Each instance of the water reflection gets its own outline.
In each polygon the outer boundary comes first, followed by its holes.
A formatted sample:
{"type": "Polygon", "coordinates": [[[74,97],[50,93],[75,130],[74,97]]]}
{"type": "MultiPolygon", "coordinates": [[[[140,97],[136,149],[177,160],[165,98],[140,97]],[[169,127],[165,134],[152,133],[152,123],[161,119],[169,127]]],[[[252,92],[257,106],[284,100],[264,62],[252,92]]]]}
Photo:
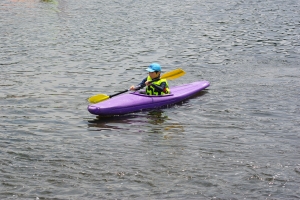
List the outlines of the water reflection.
{"type": "Polygon", "coordinates": [[[148,124],[153,125],[159,125],[163,124],[167,119],[168,121],[168,117],[161,109],[157,109],[155,110],[154,110],[138,113],[124,115],[116,116],[96,116],[96,118],[91,120],[88,120],[88,127],[90,128],[111,129],[123,129],[128,125],[139,125],[137,124],[144,126],[148,124]]]}
{"type": "Polygon", "coordinates": [[[132,123],[132,119],[135,119],[139,117],[139,115],[131,114],[127,114],[129,115],[113,116],[96,116],[96,118],[88,121],[88,127],[91,128],[100,128],[100,130],[103,129],[123,129],[124,126],[121,126],[127,124],[127,125],[132,123]],[[111,125],[113,124],[121,124],[119,125],[111,125]]]}
{"type": "Polygon", "coordinates": [[[160,109],[156,109],[158,110],[153,110],[148,113],[146,117],[147,118],[147,122],[152,126],[149,126],[150,130],[148,130],[148,132],[158,134],[162,134],[164,139],[169,139],[173,137],[172,134],[176,133],[175,134],[184,132],[183,124],[171,122],[172,121],[164,111],[160,109]]]}
{"type": "MultiPolygon", "coordinates": [[[[108,116],[106,117],[98,116],[94,119],[88,121],[88,127],[92,131],[98,131],[109,130],[116,131],[124,133],[125,132],[120,130],[126,130],[127,133],[130,129],[130,132],[147,133],[161,134],[165,139],[169,139],[172,134],[176,134],[184,132],[184,125],[180,123],[176,122],[169,118],[168,113],[161,109],[156,109],[154,110],[131,114],[118,116],[108,116]]],[[[174,116],[174,113],[171,112],[171,115],[174,116]]]]}
{"type": "Polygon", "coordinates": [[[147,113],[147,118],[149,123],[155,125],[159,125],[164,123],[168,118],[168,116],[163,114],[165,113],[160,109],[155,110],[149,111],[148,115],[147,113]]]}

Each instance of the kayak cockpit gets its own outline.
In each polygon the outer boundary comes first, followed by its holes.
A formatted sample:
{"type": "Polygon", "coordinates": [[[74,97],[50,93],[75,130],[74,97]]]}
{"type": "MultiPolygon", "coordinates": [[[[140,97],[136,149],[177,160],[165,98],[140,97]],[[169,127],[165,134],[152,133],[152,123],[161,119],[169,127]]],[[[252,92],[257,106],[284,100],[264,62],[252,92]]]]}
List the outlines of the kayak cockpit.
{"type": "Polygon", "coordinates": [[[143,91],[136,91],[132,93],[129,94],[131,94],[145,97],[154,98],[167,97],[175,95],[173,93],[162,95],[148,95],[143,91]]]}

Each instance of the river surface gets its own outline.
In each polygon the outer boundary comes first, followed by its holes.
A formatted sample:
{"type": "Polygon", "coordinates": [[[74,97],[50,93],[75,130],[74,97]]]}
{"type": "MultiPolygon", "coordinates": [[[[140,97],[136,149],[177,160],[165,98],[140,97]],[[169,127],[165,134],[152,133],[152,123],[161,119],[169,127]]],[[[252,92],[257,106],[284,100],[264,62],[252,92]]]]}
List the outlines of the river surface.
{"type": "Polygon", "coordinates": [[[58,0],[54,1],[26,0],[1,0],[0,7],[0,199],[183,199],[300,199],[300,19],[300,0],[295,0],[163,0],[124,0],[120,1],[102,0],[58,0]],[[113,94],[141,81],[147,74],[145,69],[152,62],[161,63],[164,73],[180,67],[186,71],[186,76],[168,82],[172,86],[206,79],[211,85],[204,91],[190,99],[170,107],[108,118],[98,118],[87,111],[89,97],[98,93],[113,94]]]}

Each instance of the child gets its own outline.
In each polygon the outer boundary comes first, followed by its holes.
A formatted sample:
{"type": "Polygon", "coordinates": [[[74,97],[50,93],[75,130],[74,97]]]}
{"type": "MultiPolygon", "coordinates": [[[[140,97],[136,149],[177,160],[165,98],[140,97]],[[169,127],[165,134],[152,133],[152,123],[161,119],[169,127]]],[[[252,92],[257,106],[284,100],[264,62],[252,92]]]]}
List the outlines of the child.
{"type": "Polygon", "coordinates": [[[136,86],[132,86],[131,85],[130,90],[138,90],[144,88],[146,85],[146,94],[149,95],[163,95],[171,93],[166,79],[160,79],[161,70],[161,66],[160,65],[156,63],[152,63],[147,69],[147,70],[149,73],[148,77],[144,78],[140,84],[136,86]]]}

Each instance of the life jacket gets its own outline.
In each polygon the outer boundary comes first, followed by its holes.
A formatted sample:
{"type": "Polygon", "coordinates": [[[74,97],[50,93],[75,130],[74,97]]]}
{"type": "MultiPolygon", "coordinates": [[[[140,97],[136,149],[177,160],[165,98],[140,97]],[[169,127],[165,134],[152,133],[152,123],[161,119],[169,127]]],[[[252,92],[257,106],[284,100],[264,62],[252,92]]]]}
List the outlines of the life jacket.
{"type": "MultiPolygon", "coordinates": [[[[166,84],[166,86],[165,91],[160,91],[155,88],[156,87],[151,86],[151,85],[146,87],[146,94],[149,95],[162,95],[169,94],[170,92],[170,90],[167,82],[166,79],[160,79],[151,83],[159,86],[160,86],[161,83],[165,82],[166,84]]],[[[149,75],[147,78],[147,81],[152,81],[151,77],[149,75]]]]}

